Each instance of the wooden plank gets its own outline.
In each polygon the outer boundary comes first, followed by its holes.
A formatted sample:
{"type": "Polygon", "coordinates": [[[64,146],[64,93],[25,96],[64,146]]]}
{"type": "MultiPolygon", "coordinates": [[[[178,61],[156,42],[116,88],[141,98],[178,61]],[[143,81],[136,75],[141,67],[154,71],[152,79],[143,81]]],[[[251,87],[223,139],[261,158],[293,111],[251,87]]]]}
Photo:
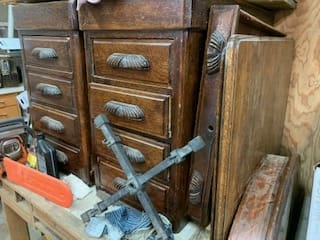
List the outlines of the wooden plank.
{"type": "Polygon", "coordinates": [[[76,0],[72,0],[68,1],[64,1],[48,2],[28,4],[18,4],[13,7],[13,11],[15,23],[15,28],[18,30],[57,30],[69,30],[78,29],[78,21],[76,9],[76,0]]]}
{"type": "Polygon", "coordinates": [[[275,155],[266,155],[263,159],[259,168],[253,175],[247,187],[232,225],[228,240],[255,239],[286,239],[290,213],[292,206],[292,200],[294,185],[296,184],[295,177],[297,173],[298,162],[299,158],[295,156],[291,158],[275,155]]]}
{"type": "Polygon", "coordinates": [[[247,0],[247,1],[258,5],[268,9],[292,9],[296,7],[296,2],[293,0],[247,0]]]}
{"type": "MultiPolygon", "coordinates": [[[[84,231],[85,226],[81,219],[76,217],[69,212],[63,208],[26,189],[13,183],[3,178],[3,188],[8,189],[13,192],[15,192],[22,196],[22,198],[32,206],[32,210],[29,215],[30,219],[23,219],[23,215],[20,205],[16,203],[15,207],[13,208],[16,215],[9,213],[15,217],[19,216],[19,221],[27,222],[31,224],[35,224],[39,221],[41,222],[53,232],[64,239],[76,240],[79,239],[90,240],[94,239],[87,236],[84,231]]],[[[4,201],[7,203],[10,201],[14,202],[15,200],[12,193],[10,198],[10,194],[9,191],[1,189],[0,193],[4,201]]],[[[14,238],[18,240],[23,240],[23,238],[14,238]]],[[[15,234],[13,231],[13,237],[15,234]]]]}
{"type": "Polygon", "coordinates": [[[283,148],[283,154],[291,154],[298,153],[301,157],[301,168],[299,172],[302,185],[308,195],[311,191],[313,170],[313,166],[319,161],[320,157],[320,66],[319,53],[320,25],[320,5],[318,1],[310,0],[299,1],[295,11],[292,13],[284,11],[278,14],[276,18],[276,27],[286,33],[295,40],[295,58],[293,64],[285,124],[284,135],[282,142],[283,148]]]}
{"type": "Polygon", "coordinates": [[[3,207],[6,217],[8,224],[8,229],[11,239],[12,240],[27,240],[31,239],[29,237],[28,226],[26,222],[12,209],[4,202],[3,203],[3,207]]]}
{"type": "Polygon", "coordinates": [[[220,148],[218,164],[218,175],[215,229],[219,230],[215,233],[216,239],[225,239],[230,227],[242,194],[251,175],[258,165],[262,157],[267,153],[278,154],[280,150],[280,146],[288,93],[289,80],[293,55],[293,41],[285,38],[257,37],[250,37],[242,35],[234,35],[228,42],[226,53],[225,70],[225,79],[223,95],[221,132],[220,137],[220,148]]]}

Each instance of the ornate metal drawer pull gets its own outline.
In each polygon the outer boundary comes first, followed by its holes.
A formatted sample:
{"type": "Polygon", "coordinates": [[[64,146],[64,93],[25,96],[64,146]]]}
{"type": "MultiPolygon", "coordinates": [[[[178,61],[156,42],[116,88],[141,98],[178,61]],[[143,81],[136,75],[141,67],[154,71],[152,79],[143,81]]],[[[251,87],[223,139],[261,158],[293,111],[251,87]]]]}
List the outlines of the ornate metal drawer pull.
{"type": "Polygon", "coordinates": [[[40,121],[47,129],[52,130],[58,133],[64,133],[65,129],[64,125],[61,122],[51,118],[47,116],[42,116],[44,117],[41,117],[40,121]]]}
{"type": "Polygon", "coordinates": [[[225,38],[223,36],[220,32],[216,31],[211,34],[210,39],[209,45],[207,51],[207,73],[210,74],[216,73],[219,70],[221,59],[222,54],[224,46],[226,42],[225,38]]]}
{"type": "Polygon", "coordinates": [[[144,71],[149,70],[150,65],[149,64],[148,60],[142,55],[131,54],[113,53],[107,59],[107,63],[110,67],[114,68],[129,69],[144,71]]]}
{"type": "Polygon", "coordinates": [[[204,181],[202,176],[201,173],[195,170],[192,175],[192,178],[190,182],[189,189],[189,200],[191,204],[196,205],[200,203],[201,201],[203,185],[204,181]]]}
{"type": "Polygon", "coordinates": [[[116,116],[125,118],[131,120],[139,121],[143,121],[144,119],[144,113],[142,109],[139,106],[116,101],[108,101],[104,106],[105,110],[109,113],[116,116]]]}
{"type": "Polygon", "coordinates": [[[124,150],[130,161],[134,163],[145,163],[145,158],[143,154],[137,149],[124,145],[123,146],[124,150]]]}
{"type": "Polygon", "coordinates": [[[68,161],[68,156],[63,152],[59,150],[56,150],[57,160],[61,163],[66,164],[68,161]]]}
{"type": "Polygon", "coordinates": [[[123,179],[119,177],[116,177],[113,181],[113,185],[115,189],[119,190],[125,187],[126,185],[126,180],[123,179]]]}
{"type": "Polygon", "coordinates": [[[37,57],[39,59],[47,59],[58,58],[58,56],[55,50],[51,48],[43,48],[37,47],[31,50],[33,51],[31,52],[32,56],[37,57]]]}
{"type": "Polygon", "coordinates": [[[36,89],[41,92],[41,95],[46,96],[62,96],[62,92],[58,86],[44,83],[39,83],[36,85],[36,89]]]}

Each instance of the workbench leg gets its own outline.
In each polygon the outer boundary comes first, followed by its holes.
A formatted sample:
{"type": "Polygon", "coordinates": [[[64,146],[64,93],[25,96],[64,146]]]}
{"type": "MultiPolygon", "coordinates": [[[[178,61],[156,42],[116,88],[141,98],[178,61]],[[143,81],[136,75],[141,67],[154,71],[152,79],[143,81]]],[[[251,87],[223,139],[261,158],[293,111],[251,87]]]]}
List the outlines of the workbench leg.
{"type": "Polygon", "coordinates": [[[2,201],[3,208],[6,218],[8,229],[8,230],[10,237],[11,240],[30,240],[29,234],[28,227],[27,223],[14,211],[8,206],[3,202],[2,201]]]}

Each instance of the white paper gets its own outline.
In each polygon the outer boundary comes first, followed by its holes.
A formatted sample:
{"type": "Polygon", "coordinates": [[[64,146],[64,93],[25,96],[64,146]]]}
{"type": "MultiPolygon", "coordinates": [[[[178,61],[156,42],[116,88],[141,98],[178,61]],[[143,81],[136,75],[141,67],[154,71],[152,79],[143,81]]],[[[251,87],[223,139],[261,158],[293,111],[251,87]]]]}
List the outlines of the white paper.
{"type": "Polygon", "coordinates": [[[5,50],[19,50],[21,49],[20,42],[19,38],[0,38],[0,49],[5,50]]]}
{"type": "Polygon", "coordinates": [[[317,167],[314,172],[313,184],[312,191],[310,209],[308,222],[307,235],[307,240],[319,240],[320,238],[320,168],[318,167],[317,167]]]}
{"type": "Polygon", "coordinates": [[[23,91],[23,92],[16,96],[17,100],[18,100],[19,104],[23,110],[27,110],[29,107],[29,101],[27,91],[23,91]]]}
{"type": "Polygon", "coordinates": [[[72,174],[70,174],[68,175],[63,177],[62,180],[67,183],[71,190],[75,199],[82,199],[88,195],[92,190],[92,189],[87,186],[81,179],[72,174]]]}

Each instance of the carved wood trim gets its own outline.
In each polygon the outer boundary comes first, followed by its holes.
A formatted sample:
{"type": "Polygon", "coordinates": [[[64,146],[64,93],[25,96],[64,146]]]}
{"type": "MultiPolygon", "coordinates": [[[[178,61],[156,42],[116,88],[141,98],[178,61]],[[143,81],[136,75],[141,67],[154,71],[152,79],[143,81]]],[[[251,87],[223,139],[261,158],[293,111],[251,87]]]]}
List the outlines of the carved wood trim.
{"type": "Polygon", "coordinates": [[[145,156],[137,149],[124,145],[123,144],[123,148],[127,156],[131,162],[136,163],[145,163],[145,156]]]}
{"type": "Polygon", "coordinates": [[[41,116],[40,122],[48,129],[54,131],[58,133],[64,133],[65,129],[64,125],[59,121],[54,119],[47,116],[43,116],[42,118],[41,116]]]}
{"type": "Polygon", "coordinates": [[[131,120],[139,121],[143,121],[144,119],[144,113],[142,109],[139,106],[116,101],[108,101],[104,106],[105,110],[109,113],[116,116],[125,118],[131,120]]]}
{"type": "Polygon", "coordinates": [[[222,54],[224,46],[226,42],[226,41],[223,35],[218,31],[214,31],[211,35],[207,51],[207,73],[210,75],[217,72],[219,70],[221,59],[222,54]]]}
{"type": "Polygon", "coordinates": [[[33,56],[38,58],[39,59],[47,59],[58,58],[58,56],[56,52],[53,48],[45,48],[35,47],[37,48],[33,48],[31,53],[32,55],[33,56]]]}
{"type": "Polygon", "coordinates": [[[143,71],[148,71],[150,66],[148,60],[142,55],[132,54],[112,53],[107,59],[107,64],[111,67],[113,68],[128,69],[143,71]]]}
{"type": "Polygon", "coordinates": [[[192,175],[192,177],[189,186],[189,199],[190,203],[194,205],[199,205],[197,204],[201,203],[204,180],[200,172],[199,172],[195,170],[192,175]]]}
{"type": "Polygon", "coordinates": [[[46,96],[62,96],[62,92],[58,86],[44,83],[39,83],[36,85],[36,89],[41,92],[41,95],[46,96]]]}

